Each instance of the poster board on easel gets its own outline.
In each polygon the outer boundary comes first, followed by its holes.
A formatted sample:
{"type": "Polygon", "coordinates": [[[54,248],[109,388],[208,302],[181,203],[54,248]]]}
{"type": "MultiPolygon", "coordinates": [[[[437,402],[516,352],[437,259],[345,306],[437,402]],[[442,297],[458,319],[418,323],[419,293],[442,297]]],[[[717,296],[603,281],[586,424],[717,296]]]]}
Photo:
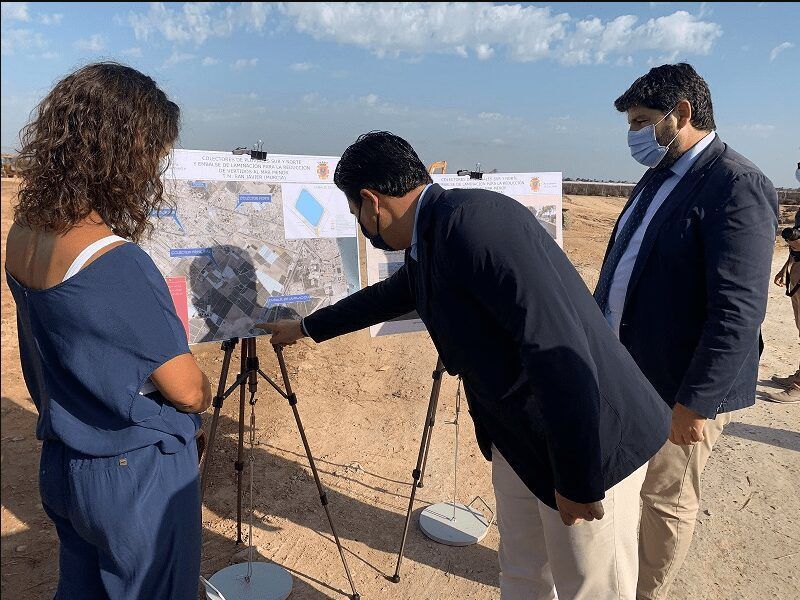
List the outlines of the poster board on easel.
{"type": "MultiPolygon", "coordinates": [[[[562,172],[557,172],[501,173],[482,174],[482,179],[473,179],[465,176],[441,174],[432,175],[433,181],[446,189],[484,189],[500,193],[513,198],[528,208],[540,223],[559,245],[563,245],[562,201],[562,172]]],[[[367,284],[372,285],[389,277],[402,266],[404,259],[404,251],[390,252],[378,250],[366,243],[367,284]]],[[[369,328],[373,337],[378,336],[425,331],[425,326],[415,311],[369,328]]]]}

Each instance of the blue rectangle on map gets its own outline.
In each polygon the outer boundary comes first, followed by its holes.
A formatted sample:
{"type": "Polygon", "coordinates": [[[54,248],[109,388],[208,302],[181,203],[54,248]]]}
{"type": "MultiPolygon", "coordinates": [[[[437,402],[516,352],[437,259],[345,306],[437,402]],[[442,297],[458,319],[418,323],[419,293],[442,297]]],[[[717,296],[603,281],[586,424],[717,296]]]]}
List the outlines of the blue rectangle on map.
{"type": "Polygon", "coordinates": [[[200,181],[192,181],[190,184],[191,187],[196,188],[206,188],[207,186],[206,182],[200,181]]]}
{"type": "Polygon", "coordinates": [[[268,298],[267,305],[270,306],[288,304],[295,303],[306,302],[310,300],[310,296],[307,294],[301,294],[297,295],[293,295],[273,296],[268,298]]]}
{"type": "Polygon", "coordinates": [[[170,257],[204,256],[206,256],[213,259],[212,248],[178,248],[169,250],[170,257]]]}
{"type": "Polygon", "coordinates": [[[237,205],[244,203],[272,203],[272,194],[238,194],[238,200],[237,205]]]}
{"type": "Polygon", "coordinates": [[[298,211],[312,226],[317,227],[324,213],[324,206],[308,191],[303,189],[299,196],[295,206],[298,211]]]}

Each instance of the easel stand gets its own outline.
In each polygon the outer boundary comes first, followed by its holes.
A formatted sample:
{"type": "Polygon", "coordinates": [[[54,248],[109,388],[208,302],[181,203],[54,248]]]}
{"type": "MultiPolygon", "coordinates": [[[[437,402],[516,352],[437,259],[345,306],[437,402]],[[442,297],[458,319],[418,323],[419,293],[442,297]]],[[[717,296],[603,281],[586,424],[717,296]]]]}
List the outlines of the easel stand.
{"type": "MultiPolygon", "coordinates": [[[[454,421],[449,424],[455,425],[454,473],[453,502],[441,503],[427,507],[420,517],[420,526],[424,534],[435,541],[448,545],[461,546],[471,545],[480,541],[484,538],[494,517],[493,513],[489,520],[471,506],[479,499],[488,510],[492,511],[481,498],[477,496],[469,505],[457,504],[457,486],[460,400],[461,381],[456,398],[456,413],[454,421]]],[[[400,571],[417,489],[423,487],[423,479],[426,467],[441,387],[441,378],[445,369],[440,357],[432,374],[433,383],[416,466],[412,473],[413,481],[395,573],[389,580],[397,584],[400,580],[400,571]]]]}
{"type": "MultiPolygon", "coordinates": [[[[254,407],[259,376],[263,378],[275,391],[290,403],[322,504],[324,509],[352,591],[351,599],[359,600],[360,596],[357,592],[329,509],[327,495],[321,483],[297,407],[297,396],[293,393],[281,346],[273,346],[278,360],[284,385],[283,389],[260,369],[255,338],[243,338],[241,348],[241,368],[236,380],[229,388],[225,389],[232,353],[239,339],[233,338],[222,343],[221,348],[224,352],[223,363],[216,395],[213,400],[214,411],[202,469],[201,492],[202,498],[208,481],[207,472],[212,459],[220,412],[225,399],[239,386],[240,393],[238,449],[235,465],[237,476],[237,544],[242,543],[242,476],[243,470],[245,405],[246,391],[250,391],[251,419],[251,462],[254,437],[255,416],[254,407]]],[[[242,575],[236,575],[238,582],[245,581],[249,584],[253,565],[251,561],[224,569],[218,575],[229,569],[242,571],[242,575]],[[244,565],[248,567],[246,576],[243,569],[244,565]]],[[[258,591],[262,595],[268,591],[270,583],[265,569],[257,573],[251,583],[260,585],[258,591]],[[264,577],[258,578],[264,572],[264,577]]],[[[241,597],[253,598],[253,590],[246,590],[241,597]]],[[[284,583],[286,570],[278,569],[284,573],[278,575],[284,579],[277,582],[278,587],[284,583]]],[[[251,463],[251,505],[250,516],[252,529],[252,467],[251,463]]],[[[255,563],[274,570],[275,566],[264,563],[255,563]]],[[[248,543],[253,551],[252,530],[248,543]]],[[[270,597],[277,597],[286,595],[274,593],[270,597]]],[[[235,600],[227,595],[225,600],[235,600]]]]}
{"type": "Polygon", "coordinates": [[[453,483],[453,502],[444,502],[429,506],[421,513],[419,523],[422,532],[431,539],[442,544],[453,546],[465,546],[474,544],[479,542],[485,537],[494,518],[494,514],[484,500],[478,495],[467,505],[457,503],[458,493],[459,444],[461,395],[462,380],[459,378],[456,396],[454,420],[447,423],[455,427],[453,483]],[[482,513],[472,507],[479,500],[492,514],[491,519],[486,519],[482,513]]]}
{"type": "Polygon", "coordinates": [[[432,374],[433,382],[429,401],[428,410],[425,422],[417,462],[412,474],[413,481],[411,491],[395,573],[390,579],[393,583],[400,583],[400,570],[409,527],[414,505],[417,487],[423,487],[423,480],[433,428],[435,424],[435,418],[441,386],[441,378],[445,369],[440,357],[432,374]]]}

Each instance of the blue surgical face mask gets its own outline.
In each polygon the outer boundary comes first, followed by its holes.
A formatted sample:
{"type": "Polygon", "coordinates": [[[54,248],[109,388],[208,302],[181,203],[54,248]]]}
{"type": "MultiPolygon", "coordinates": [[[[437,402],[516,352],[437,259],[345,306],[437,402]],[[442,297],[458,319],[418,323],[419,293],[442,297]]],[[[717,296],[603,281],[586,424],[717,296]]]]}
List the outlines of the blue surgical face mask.
{"type": "Polygon", "coordinates": [[[800,183],[800,169],[799,167],[796,171],[796,178],[800,183]]]}
{"type": "Polygon", "coordinates": [[[670,145],[676,139],[679,132],[673,138],[666,146],[660,145],[656,137],[655,127],[665,119],[674,109],[673,107],[661,120],[654,124],[649,125],[637,131],[628,131],[628,144],[633,158],[642,165],[652,168],[656,167],[663,159],[667,153],[670,145]]]}
{"type": "Polygon", "coordinates": [[[387,244],[380,234],[380,225],[379,212],[376,216],[376,224],[377,232],[375,235],[371,235],[360,220],[361,210],[361,206],[363,206],[363,201],[359,208],[358,220],[362,233],[366,239],[368,239],[373,246],[377,249],[385,251],[395,251],[396,249],[387,244]]]}

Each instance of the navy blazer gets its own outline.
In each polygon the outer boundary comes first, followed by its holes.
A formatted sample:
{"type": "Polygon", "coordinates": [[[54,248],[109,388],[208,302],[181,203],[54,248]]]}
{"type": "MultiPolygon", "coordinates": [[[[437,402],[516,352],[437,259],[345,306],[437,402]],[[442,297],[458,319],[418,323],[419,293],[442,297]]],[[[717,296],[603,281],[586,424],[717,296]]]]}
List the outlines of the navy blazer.
{"type": "Polygon", "coordinates": [[[305,318],[307,333],[318,342],[417,310],[450,374],[461,375],[482,454],[491,461],[491,443],[495,444],[529,489],[541,500],[555,509],[554,489],[575,502],[592,502],[604,498],[604,492],[646,463],[668,438],[669,410],[610,329],[587,288],[567,257],[528,209],[509,197],[482,190],[445,190],[434,184],[428,191],[418,219],[418,262],[406,252],[405,264],[395,274],[305,318]]]}
{"type": "MultiPolygon", "coordinates": [[[[760,352],[760,325],[764,320],[778,220],[777,196],[773,185],[756,166],[715,137],[663,203],[648,226],[628,286],[620,326],[620,338],[641,369],[670,407],[677,402],[708,418],[754,404],[760,352]]],[[[652,175],[648,170],[632,193],[625,211],[652,175]]],[[[610,239],[616,236],[618,223],[610,239]]]]}

